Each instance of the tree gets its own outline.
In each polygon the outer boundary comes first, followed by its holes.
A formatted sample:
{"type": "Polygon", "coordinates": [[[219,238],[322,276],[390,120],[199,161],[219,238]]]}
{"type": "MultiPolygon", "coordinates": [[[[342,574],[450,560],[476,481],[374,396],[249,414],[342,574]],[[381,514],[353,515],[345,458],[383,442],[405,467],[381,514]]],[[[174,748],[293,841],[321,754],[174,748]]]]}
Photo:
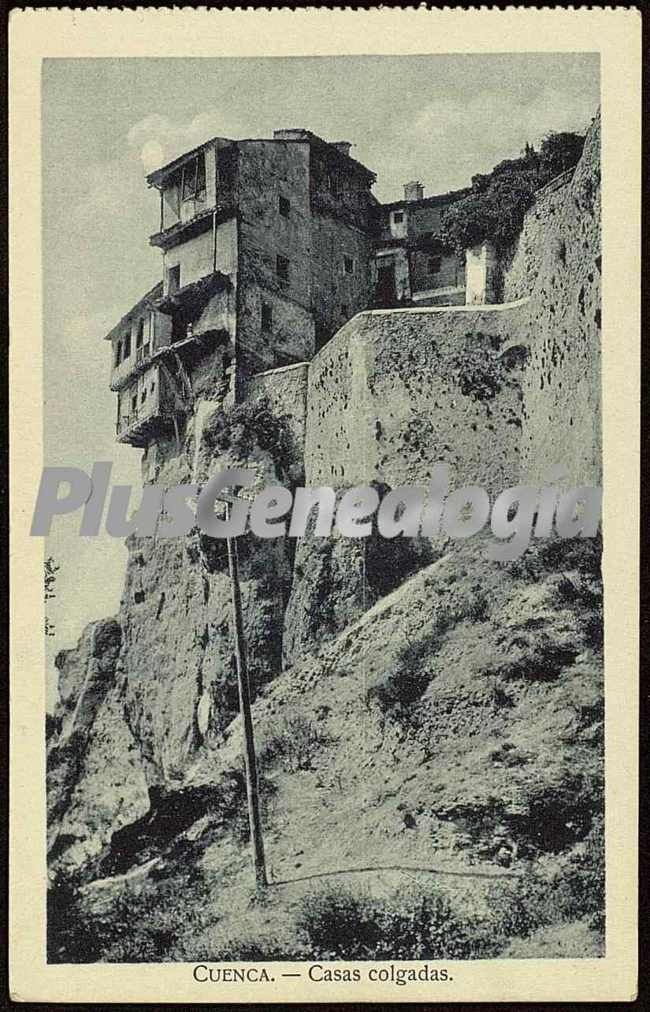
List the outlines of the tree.
{"type": "Polygon", "coordinates": [[[577,164],[581,156],[584,144],[584,136],[576,133],[568,132],[549,132],[543,140],[540,149],[540,170],[547,183],[556,176],[577,164]]]}
{"type": "Polygon", "coordinates": [[[500,249],[512,242],[521,229],[525,212],[532,204],[536,186],[534,172],[504,172],[492,178],[486,189],[476,192],[450,206],[443,215],[441,223],[443,241],[459,253],[488,239],[492,240],[500,249]]]}
{"type": "Polygon", "coordinates": [[[489,239],[501,250],[511,244],[520,232],[525,214],[534,201],[535,191],[577,163],[582,153],[584,136],[568,132],[559,133],[551,132],[543,139],[539,152],[527,142],[520,158],[504,160],[496,165],[490,174],[477,174],[472,179],[472,192],[446,209],[442,216],[440,239],[449,247],[460,253],[489,239]]]}

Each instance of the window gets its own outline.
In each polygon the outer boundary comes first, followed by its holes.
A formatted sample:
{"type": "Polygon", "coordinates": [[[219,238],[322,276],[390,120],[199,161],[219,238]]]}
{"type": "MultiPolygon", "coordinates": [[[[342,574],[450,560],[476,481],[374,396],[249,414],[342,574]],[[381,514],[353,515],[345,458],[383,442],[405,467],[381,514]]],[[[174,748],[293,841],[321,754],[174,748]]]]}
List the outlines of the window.
{"type": "Polygon", "coordinates": [[[155,390],[155,381],[152,381],[150,389],[152,395],[154,394],[155,390]]]}
{"type": "Polygon", "coordinates": [[[131,397],[131,409],[133,414],[137,414],[137,393],[131,397]]]}
{"type": "Polygon", "coordinates": [[[283,281],[288,282],[289,280],[289,260],[283,256],[278,254],[276,260],[276,268],[278,277],[283,281]]]}
{"type": "Polygon", "coordinates": [[[123,360],[126,360],[130,356],[131,350],[131,335],[129,332],[124,338],[124,343],[123,360]]]}
{"type": "Polygon", "coordinates": [[[279,196],[279,211],[280,215],[286,218],[290,217],[290,202],[287,198],[283,196],[279,196]]]}
{"type": "Polygon", "coordinates": [[[144,320],[140,319],[138,323],[136,341],[136,348],[140,348],[142,345],[144,337],[144,320]]]}
{"type": "Polygon", "coordinates": [[[354,261],[352,257],[345,255],[344,258],[344,268],[346,274],[354,274],[354,261]]]}
{"type": "Polygon", "coordinates": [[[170,267],[167,273],[168,287],[168,294],[173,294],[179,290],[180,286],[180,275],[181,269],[180,264],[170,267]]]}
{"type": "Polygon", "coordinates": [[[146,387],[142,389],[141,396],[141,404],[144,404],[146,400],[147,395],[147,391],[146,387]]]}
{"type": "Polygon", "coordinates": [[[262,302],[261,311],[261,328],[263,332],[269,332],[272,328],[272,309],[271,305],[265,302],[262,302]]]}
{"type": "Polygon", "coordinates": [[[115,364],[114,362],[115,367],[119,366],[122,358],[122,341],[118,340],[115,347],[115,364]]]}
{"type": "Polygon", "coordinates": [[[197,199],[201,200],[206,198],[205,158],[203,151],[182,167],[182,185],[181,190],[182,196],[182,200],[197,199]]]}
{"type": "Polygon", "coordinates": [[[404,213],[402,212],[394,212],[393,215],[393,220],[395,224],[398,224],[403,222],[404,218],[404,213]]]}
{"type": "Polygon", "coordinates": [[[428,270],[429,274],[436,274],[440,271],[441,263],[441,256],[430,256],[428,262],[428,270]]]}

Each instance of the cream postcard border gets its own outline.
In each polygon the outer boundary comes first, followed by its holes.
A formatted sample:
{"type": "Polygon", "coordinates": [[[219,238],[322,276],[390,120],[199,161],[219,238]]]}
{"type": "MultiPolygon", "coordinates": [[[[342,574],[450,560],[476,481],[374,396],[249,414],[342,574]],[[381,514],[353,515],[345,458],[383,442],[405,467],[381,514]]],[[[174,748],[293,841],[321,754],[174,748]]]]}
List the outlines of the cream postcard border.
{"type": "Polygon", "coordinates": [[[183,1003],[370,1001],[396,1002],[633,1000],[636,991],[637,907],[638,578],[639,462],[641,16],[636,9],[379,10],[216,10],[177,8],[123,10],[14,9],[10,18],[10,323],[11,499],[10,950],[10,989],[15,1001],[183,1003]],[[65,57],[183,57],[541,52],[599,51],[601,57],[603,188],[603,376],[606,761],[607,919],[606,955],[603,959],[446,961],[454,980],[433,985],[321,984],[279,978],[279,972],[301,964],[273,964],[274,984],[201,985],[192,980],[191,964],[47,965],[45,961],[45,839],[43,542],[28,533],[42,465],[42,358],[40,96],[42,58],[65,57]]]}

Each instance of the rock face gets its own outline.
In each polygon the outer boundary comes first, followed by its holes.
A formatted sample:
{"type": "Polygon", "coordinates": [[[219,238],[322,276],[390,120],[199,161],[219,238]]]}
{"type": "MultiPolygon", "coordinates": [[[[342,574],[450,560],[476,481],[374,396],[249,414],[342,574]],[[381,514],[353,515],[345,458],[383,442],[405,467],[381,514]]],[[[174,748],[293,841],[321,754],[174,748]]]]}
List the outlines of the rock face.
{"type": "MultiPolygon", "coordinates": [[[[369,850],[394,831],[428,826],[428,837],[462,839],[506,867],[520,851],[549,851],[579,840],[602,805],[602,658],[598,545],[535,543],[523,559],[505,566],[485,560],[480,537],[462,545],[381,539],[317,538],[310,534],[301,540],[238,538],[245,630],[262,748],[269,762],[290,748],[278,730],[304,707],[323,730],[312,749],[317,767],[363,810],[369,850]]],[[[258,486],[378,483],[385,489],[427,482],[433,464],[444,459],[452,465],[455,487],[468,481],[494,492],[559,462],[567,464],[572,484],[599,476],[599,129],[596,121],[572,181],[532,213],[511,269],[509,295],[530,298],[511,306],[370,312],[348,322],[308,367],[253,381],[250,400],[224,414],[210,399],[212,388],[195,389],[196,406],[183,432],[144,456],[143,480],[166,486],[197,482],[231,464],[256,468],[258,486]]],[[[150,845],[150,826],[168,827],[170,812],[183,810],[184,828],[216,806],[215,785],[227,818],[233,816],[240,748],[226,547],[194,530],[186,538],[165,538],[160,527],[154,537],[128,539],[129,559],[119,615],[85,629],[78,647],[59,658],[61,704],[49,742],[48,785],[51,868],[87,877],[127,868],[129,847],[150,845]]],[[[323,818],[332,834],[344,832],[335,804],[323,818]]],[[[292,803],[280,790],[277,805],[292,803]]]]}
{"type": "Polygon", "coordinates": [[[48,743],[47,770],[48,826],[48,853],[51,870],[60,866],[78,868],[93,862],[109,843],[112,833],[149,809],[148,795],[139,743],[134,739],[124,718],[122,691],[117,668],[122,639],[122,628],[113,618],[91,624],[84,631],[76,649],[62,652],[57,659],[60,673],[59,686],[61,702],[57,718],[58,730],[48,743]]]}
{"type": "MultiPolygon", "coordinates": [[[[386,540],[378,532],[374,518],[371,533],[367,538],[350,538],[339,536],[317,537],[312,528],[297,542],[291,591],[284,618],[283,645],[284,666],[289,667],[310,651],[318,650],[324,643],[339,633],[374,604],[420,568],[439,556],[444,547],[427,539],[398,537],[386,540]]],[[[390,490],[384,485],[375,483],[379,496],[385,495],[390,490]]],[[[342,489],[337,496],[337,504],[346,490],[342,489]]]]}
{"type": "Polygon", "coordinates": [[[550,195],[528,215],[521,243],[510,270],[514,285],[519,293],[526,278],[532,296],[521,324],[521,340],[530,350],[523,386],[521,473],[525,480],[542,478],[545,470],[560,462],[565,465],[573,485],[601,482],[601,268],[600,115],[587,135],[583,154],[569,183],[550,195]],[[532,264],[529,250],[531,246],[536,250],[532,264]]]}
{"type": "Polygon", "coordinates": [[[457,542],[438,560],[411,577],[320,650],[281,677],[256,705],[255,718],[260,751],[269,756],[283,755],[283,739],[296,738],[300,719],[312,728],[309,766],[324,786],[339,779],[346,809],[356,811],[354,826],[346,830],[335,806],[326,816],[329,840],[343,836],[351,853],[356,835],[362,834],[370,853],[394,836],[399,813],[408,811],[419,828],[421,846],[439,855],[443,842],[496,860],[504,845],[513,858],[560,851],[582,837],[603,806],[603,749],[602,594],[599,540],[537,540],[521,559],[497,566],[484,556],[490,535],[457,542]],[[282,733],[278,734],[278,713],[288,715],[282,733]]]}

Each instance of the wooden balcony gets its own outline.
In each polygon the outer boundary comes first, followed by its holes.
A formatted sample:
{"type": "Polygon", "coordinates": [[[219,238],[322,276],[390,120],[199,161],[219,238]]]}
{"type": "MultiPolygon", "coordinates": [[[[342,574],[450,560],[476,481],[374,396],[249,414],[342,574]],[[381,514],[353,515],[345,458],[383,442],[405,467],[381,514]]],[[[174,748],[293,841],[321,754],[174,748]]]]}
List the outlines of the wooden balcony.
{"type": "Polygon", "coordinates": [[[214,219],[218,225],[235,216],[237,209],[233,194],[227,193],[222,195],[215,205],[206,208],[204,204],[197,204],[198,209],[194,215],[186,220],[179,220],[150,236],[149,242],[151,246],[158,247],[165,250],[198,235],[212,227],[214,219]]]}
{"type": "Polygon", "coordinates": [[[161,412],[157,407],[152,410],[146,406],[133,410],[130,414],[121,416],[116,423],[116,430],[117,442],[129,444],[138,447],[145,447],[153,439],[173,432],[173,415],[161,412]]]}
{"type": "Polygon", "coordinates": [[[131,355],[112,370],[110,386],[111,390],[116,391],[120,390],[149,367],[153,356],[155,352],[160,350],[160,348],[153,348],[151,343],[147,342],[140,347],[135,349],[135,353],[131,355]]]}

